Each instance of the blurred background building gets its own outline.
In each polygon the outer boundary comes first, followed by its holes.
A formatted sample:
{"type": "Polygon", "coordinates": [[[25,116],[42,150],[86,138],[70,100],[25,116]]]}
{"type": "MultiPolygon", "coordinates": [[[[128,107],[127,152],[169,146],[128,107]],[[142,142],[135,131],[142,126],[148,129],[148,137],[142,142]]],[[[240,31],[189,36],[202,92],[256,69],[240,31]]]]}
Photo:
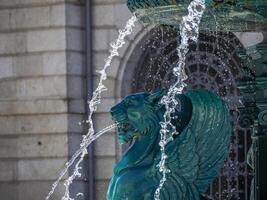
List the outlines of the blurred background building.
{"type": "MultiPolygon", "coordinates": [[[[0,7],[0,139],[0,200],[43,200],[50,189],[52,183],[58,176],[60,170],[68,159],[79,146],[82,134],[86,133],[85,128],[77,124],[84,119],[87,82],[86,74],[87,70],[86,59],[93,63],[94,69],[101,68],[108,53],[109,43],[116,38],[118,29],[122,27],[125,21],[130,15],[124,1],[116,0],[99,0],[91,1],[91,20],[90,29],[93,35],[91,57],[86,57],[85,50],[86,46],[85,37],[85,2],[77,0],[0,0],[0,7]]],[[[93,164],[94,168],[94,177],[89,177],[94,180],[94,191],[95,199],[104,200],[108,182],[112,174],[112,167],[116,161],[116,151],[114,134],[106,134],[95,143],[93,164]]],[[[118,97],[117,90],[119,83],[118,70],[123,59],[123,53],[120,58],[116,58],[110,71],[107,83],[109,91],[104,94],[103,103],[95,116],[96,127],[98,130],[111,123],[108,113],[109,108],[116,102],[114,97],[118,97]]],[[[88,173],[84,173],[83,178],[75,182],[73,190],[85,193],[87,199],[89,188],[88,173]]],[[[56,193],[52,199],[60,199],[60,192],[56,193]]],[[[86,159],[84,169],[88,172],[88,159],[86,159]]],[[[64,190],[61,185],[57,191],[64,190]]],[[[94,79],[94,75],[88,79],[94,79]]]]}
{"type": "MultiPolygon", "coordinates": [[[[82,0],[0,0],[0,200],[43,200],[66,162],[79,146],[82,134],[86,134],[86,128],[84,124],[78,125],[86,116],[86,103],[87,93],[97,80],[96,69],[101,69],[109,52],[109,43],[115,40],[118,34],[118,30],[123,27],[131,15],[127,8],[125,0],[95,0],[86,2],[82,0]]],[[[103,94],[102,103],[94,117],[95,124],[97,131],[112,124],[108,111],[122,97],[131,92],[149,90],[158,87],[173,63],[175,63],[176,32],[163,28],[145,27],[138,22],[133,34],[127,38],[127,43],[120,51],[120,56],[114,59],[108,73],[106,84],[109,90],[103,94]],[[153,62],[161,56],[167,57],[169,62],[153,62]],[[162,63],[167,67],[162,73],[156,70],[162,63]],[[167,37],[160,37],[166,33],[167,37]],[[174,57],[168,53],[173,52],[174,57]],[[160,39],[163,43],[157,43],[160,39]]],[[[240,45],[251,46],[263,40],[262,34],[218,34],[218,43],[210,36],[214,33],[201,35],[201,41],[206,44],[220,44],[221,54],[215,52],[216,45],[211,45],[213,49],[199,45],[198,51],[209,52],[208,57],[190,60],[187,71],[190,75],[189,85],[193,88],[205,87],[217,91],[223,96],[235,99],[238,95],[235,79],[239,74],[241,66],[235,53],[240,45]],[[228,72],[231,79],[227,79],[228,88],[223,87],[224,79],[219,77],[224,75],[218,66],[228,66],[228,72]],[[206,71],[201,71],[196,63],[201,59],[206,71]],[[232,45],[225,53],[225,44],[232,45]]],[[[86,159],[84,163],[83,177],[75,181],[71,192],[84,192],[84,197],[80,196],[76,199],[104,200],[109,181],[112,175],[112,167],[121,155],[121,148],[116,142],[114,132],[105,135],[95,142],[93,149],[94,156],[86,159]]],[[[222,175],[209,191],[220,199],[227,199],[222,195],[228,195],[233,188],[233,200],[237,199],[248,200],[251,176],[250,171],[245,162],[245,158],[250,142],[250,130],[245,130],[236,126],[231,159],[236,167],[233,172],[227,168],[229,173],[222,175]],[[239,182],[232,185],[232,180],[239,182]]],[[[61,199],[63,188],[61,184],[52,199],[61,199]]],[[[235,110],[233,106],[233,117],[235,110]]]]}

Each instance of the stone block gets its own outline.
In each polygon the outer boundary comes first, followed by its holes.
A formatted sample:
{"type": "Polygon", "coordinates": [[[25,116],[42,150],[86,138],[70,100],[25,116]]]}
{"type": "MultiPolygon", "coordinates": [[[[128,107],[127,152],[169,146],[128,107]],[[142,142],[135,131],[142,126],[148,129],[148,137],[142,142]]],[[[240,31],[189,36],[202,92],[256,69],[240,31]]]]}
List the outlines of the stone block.
{"type": "Polygon", "coordinates": [[[27,39],[27,35],[26,33],[22,33],[18,32],[20,33],[0,33],[0,55],[12,54],[17,53],[22,53],[26,52],[27,44],[26,45],[27,39]]]}
{"type": "Polygon", "coordinates": [[[18,197],[18,184],[14,182],[1,182],[0,180],[0,188],[1,200],[16,200],[20,199],[18,197]]]}
{"type": "MultiPolygon", "coordinates": [[[[47,52],[47,53],[31,55],[25,55],[17,56],[13,57],[13,66],[14,76],[19,77],[27,76],[27,77],[31,76],[52,75],[59,75],[66,74],[66,56],[64,52],[55,52],[51,53],[47,52]]],[[[0,61],[1,63],[1,59],[0,57],[0,61]]]]}
{"type": "Polygon", "coordinates": [[[0,139],[0,158],[36,158],[53,157],[57,157],[68,156],[68,147],[67,134],[59,134],[57,135],[39,135],[23,136],[19,136],[4,138],[0,139]]]}
{"type": "Polygon", "coordinates": [[[108,51],[109,45],[109,34],[110,30],[108,29],[93,29],[93,50],[98,51],[108,51]]]}
{"type": "MultiPolygon", "coordinates": [[[[0,3],[0,7],[13,7],[11,8],[22,7],[31,6],[36,5],[34,6],[40,5],[58,3],[62,3],[67,1],[65,0],[11,0],[13,1],[7,0],[1,0],[0,3]]],[[[75,2],[75,0],[66,0],[69,2],[75,2]]]]}
{"type": "Polygon", "coordinates": [[[12,137],[2,137],[0,141],[0,158],[17,158],[18,156],[18,137],[16,136],[12,137]]]}
{"type": "MultiPolygon", "coordinates": [[[[79,133],[69,133],[68,136],[69,146],[68,144],[69,148],[69,156],[75,155],[74,154],[78,149],[79,151],[80,145],[81,144],[83,137],[82,139],[83,134],[79,133]]],[[[82,124],[81,126],[83,126],[82,124]]]]}
{"type": "Polygon", "coordinates": [[[10,28],[10,10],[6,9],[7,10],[2,9],[1,11],[0,9],[0,20],[1,18],[0,25],[0,30],[9,30],[10,28]]]}
{"type": "Polygon", "coordinates": [[[68,103],[68,112],[71,113],[84,114],[85,112],[85,100],[81,99],[82,100],[69,100],[68,103]]]}
{"type": "Polygon", "coordinates": [[[64,4],[60,4],[58,5],[54,5],[50,6],[49,20],[50,26],[65,26],[66,24],[66,5],[64,4]]]}
{"type": "Polygon", "coordinates": [[[111,4],[112,2],[112,4],[117,3],[124,3],[127,1],[123,0],[93,0],[93,4],[95,5],[102,4],[109,4],[107,3],[111,4]]]}
{"type": "Polygon", "coordinates": [[[84,21],[85,18],[84,13],[84,7],[80,5],[68,4],[66,4],[66,22],[67,26],[82,27],[84,27],[85,22],[84,21]]]}
{"type": "MultiPolygon", "coordinates": [[[[118,49],[119,54],[118,57],[122,59],[124,59],[124,57],[128,49],[130,44],[129,45],[129,40],[127,39],[131,36],[129,36],[125,38],[125,43],[122,47],[118,49]]],[[[114,28],[109,30],[108,38],[109,44],[116,41],[119,35],[119,33],[117,29],[114,28]]]]}
{"type": "MultiPolygon", "coordinates": [[[[103,92],[102,95],[103,98],[112,98],[116,97],[116,91],[117,93],[116,88],[117,90],[116,86],[117,82],[116,82],[117,80],[111,77],[109,77],[104,81],[104,85],[108,88],[108,90],[103,92]]],[[[94,76],[94,87],[96,88],[98,86],[99,82],[99,76],[94,76]]]]}
{"type": "Polygon", "coordinates": [[[13,76],[13,71],[12,67],[13,63],[12,57],[0,57],[0,79],[3,78],[9,78],[13,76]]]}
{"type": "MultiPolygon", "coordinates": [[[[17,147],[18,153],[17,157],[22,158],[39,158],[50,157],[48,158],[57,157],[67,157],[68,155],[68,137],[67,132],[66,134],[48,135],[23,136],[18,137],[17,143],[17,147]]],[[[1,141],[0,144],[2,143],[1,141]]]]}
{"type": "Polygon", "coordinates": [[[85,133],[86,131],[85,129],[84,131],[84,126],[81,126],[80,123],[86,118],[84,118],[85,116],[81,114],[69,114],[68,117],[68,130],[69,132],[78,133],[85,133]]]}
{"type": "MultiPolygon", "coordinates": [[[[16,193],[18,197],[16,200],[44,200],[50,190],[53,183],[52,181],[22,181],[17,184],[17,191],[16,193]]],[[[61,199],[64,194],[65,188],[62,181],[61,181],[53,194],[51,198],[51,200],[57,200],[61,199]]],[[[10,199],[5,199],[8,200],[10,199]]]]}
{"type": "Polygon", "coordinates": [[[113,98],[102,98],[101,103],[101,105],[100,103],[96,112],[99,113],[109,113],[110,109],[116,104],[115,101],[115,99],[113,98]]]}
{"type": "Polygon", "coordinates": [[[112,171],[113,167],[115,164],[116,163],[115,158],[109,157],[104,158],[98,157],[95,159],[95,179],[98,180],[109,180],[112,176],[113,175],[112,171]]]}
{"type": "Polygon", "coordinates": [[[76,52],[67,52],[66,56],[67,62],[67,73],[71,75],[86,75],[85,57],[82,53],[76,52]]]}
{"type": "Polygon", "coordinates": [[[42,55],[27,55],[23,56],[20,56],[14,57],[13,66],[14,75],[17,77],[26,76],[38,75],[42,75],[43,73],[43,60],[42,55]]]}
{"type": "Polygon", "coordinates": [[[85,34],[83,30],[78,29],[74,28],[67,28],[66,32],[67,42],[67,49],[69,50],[80,51],[84,51],[85,47],[85,37],[84,39],[85,34]]]}
{"type": "Polygon", "coordinates": [[[0,181],[11,181],[15,180],[16,176],[16,171],[17,165],[16,161],[9,160],[3,159],[5,160],[0,159],[0,181]]]}
{"type": "MultiPolygon", "coordinates": [[[[49,191],[50,191],[52,183],[51,181],[29,181],[25,182],[20,182],[17,187],[18,195],[20,197],[15,200],[44,200],[49,191]]],[[[70,196],[78,200],[85,200],[87,195],[87,191],[88,183],[87,183],[83,181],[74,181],[70,188],[70,196]],[[82,196],[76,197],[76,194],[80,192],[85,194],[82,196]]],[[[61,199],[64,194],[65,188],[63,184],[63,181],[61,181],[58,186],[54,193],[51,197],[51,200],[57,200],[61,199]]],[[[10,199],[5,199],[8,200],[10,199]]]]}
{"type": "Polygon", "coordinates": [[[40,114],[59,113],[64,113],[68,112],[68,108],[67,101],[65,100],[53,100],[49,99],[45,100],[40,99],[38,100],[15,101],[2,101],[0,105],[0,115],[6,115],[27,114],[40,114]]]}
{"type": "Polygon", "coordinates": [[[12,9],[11,12],[10,25],[11,23],[11,29],[23,29],[41,27],[48,27],[49,25],[49,7],[34,7],[30,8],[24,8],[12,9]]]}
{"type": "Polygon", "coordinates": [[[73,98],[77,99],[78,98],[84,98],[86,94],[86,86],[85,77],[79,76],[68,76],[67,81],[67,95],[69,98],[73,98]]]}
{"type": "Polygon", "coordinates": [[[95,143],[94,148],[95,146],[94,154],[97,156],[114,156],[114,158],[116,154],[115,135],[114,133],[108,133],[106,134],[105,134],[96,140],[95,143]]]}
{"type": "Polygon", "coordinates": [[[53,97],[62,98],[66,97],[66,77],[62,76],[56,77],[53,76],[49,77],[29,78],[12,80],[8,80],[1,82],[0,83],[0,91],[1,95],[0,99],[4,100],[5,99],[15,98],[24,99],[29,99],[43,97],[53,97]]]}
{"type": "Polygon", "coordinates": [[[92,58],[93,60],[94,72],[97,76],[99,74],[95,72],[97,71],[95,70],[99,70],[103,69],[105,62],[106,59],[108,58],[109,54],[108,52],[94,52],[93,54],[93,58],[92,58]]]}
{"type": "Polygon", "coordinates": [[[43,56],[43,74],[46,75],[47,75],[66,74],[67,70],[66,63],[66,53],[64,52],[52,52],[50,53],[49,52],[42,54],[43,56]]]}
{"type": "Polygon", "coordinates": [[[96,200],[102,200],[106,199],[106,195],[108,188],[109,184],[109,180],[103,180],[99,181],[95,181],[96,195],[96,200]]]}
{"type": "Polygon", "coordinates": [[[54,114],[47,115],[49,114],[45,115],[35,115],[8,116],[3,117],[2,115],[0,118],[0,125],[1,129],[0,131],[0,135],[24,134],[31,134],[52,133],[63,133],[68,132],[68,116],[65,114],[54,114]]]}
{"type": "Polygon", "coordinates": [[[18,180],[22,181],[47,180],[55,180],[58,176],[60,172],[63,168],[68,159],[63,158],[59,158],[51,159],[53,158],[49,158],[47,159],[39,159],[23,160],[19,160],[18,163],[18,180]]]}
{"type": "MultiPolygon", "coordinates": [[[[100,74],[95,71],[97,70],[102,70],[105,64],[105,60],[107,59],[109,55],[108,53],[100,52],[96,52],[93,54],[94,68],[94,75],[98,75],[100,74]]],[[[107,74],[107,76],[112,78],[116,78],[118,74],[118,70],[120,66],[121,62],[121,59],[118,57],[114,57],[111,63],[111,66],[106,70],[107,74]]]]}
{"type": "Polygon", "coordinates": [[[94,119],[95,127],[96,131],[99,131],[108,126],[112,125],[113,123],[113,121],[111,119],[111,115],[108,113],[96,113],[94,116],[93,121],[94,119]]]}
{"type": "Polygon", "coordinates": [[[27,48],[28,52],[48,51],[59,50],[65,50],[66,48],[66,33],[64,28],[60,29],[43,30],[29,31],[27,34],[27,48]]]}
{"type": "Polygon", "coordinates": [[[6,99],[13,98],[16,96],[17,89],[16,88],[16,81],[8,80],[4,80],[6,81],[1,81],[0,84],[0,91],[1,95],[0,99],[2,100],[6,99]]]}
{"type": "Polygon", "coordinates": [[[84,181],[74,181],[70,188],[70,193],[72,197],[75,197],[75,199],[80,200],[88,200],[88,182],[84,181]],[[77,195],[78,193],[82,193],[84,195],[77,195]]]}
{"type": "Polygon", "coordinates": [[[123,4],[115,4],[113,10],[114,8],[114,24],[115,24],[117,28],[121,29],[122,28],[126,25],[127,20],[131,18],[133,15],[129,10],[127,7],[126,3],[121,3],[123,4]]]}
{"type": "MultiPolygon", "coordinates": [[[[115,16],[114,10],[114,6],[111,4],[107,4],[109,5],[97,5],[93,6],[93,16],[94,16],[93,20],[93,24],[95,27],[108,26],[113,26],[115,22],[114,19],[114,14],[115,16]]],[[[121,11],[120,12],[121,14],[121,11]]]]}
{"type": "Polygon", "coordinates": [[[2,100],[9,99],[18,99],[16,98],[23,99],[28,99],[44,97],[50,97],[65,98],[66,96],[66,77],[65,77],[59,76],[61,77],[47,77],[20,79],[12,80],[8,80],[1,82],[0,83],[0,91],[1,95],[0,99],[2,100]]]}
{"type": "Polygon", "coordinates": [[[63,52],[47,52],[42,54],[43,58],[43,64],[44,68],[43,70],[45,75],[65,74],[66,74],[66,56],[65,52],[61,51],[63,52]]]}

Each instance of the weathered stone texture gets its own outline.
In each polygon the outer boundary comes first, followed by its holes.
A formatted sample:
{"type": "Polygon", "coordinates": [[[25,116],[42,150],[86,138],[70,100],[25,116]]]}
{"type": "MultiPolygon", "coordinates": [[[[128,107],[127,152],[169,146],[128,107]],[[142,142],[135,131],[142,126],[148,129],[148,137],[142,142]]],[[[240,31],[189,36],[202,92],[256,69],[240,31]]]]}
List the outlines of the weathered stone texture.
{"type": "Polygon", "coordinates": [[[60,134],[50,135],[34,135],[20,136],[16,136],[5,138],[0,140],[0,158],[40,158],[53,157],[55,156],[60,157],[64,157],[68,156],[68,146],[67,135],[64,133],[60,134]]]}
{"type": "Polygon", "coordinates": [[[18,180],[45,180],[54,180],[55,177],[57,177],[60,171],[64,166],[65,162],[66,164],[67,159],[56,158],[54,159],[44,159],[24,160],[19,160],[18,163],[18,172],[17,177],[18,175],[18,180]]]}
{"type": "MultiPolygon", "coordinates": [[[[52,184],[69,158],[79,146],[79,142],[84,129],[79,123],[84,119],[85,76],[84,56],[83,9],[81,4],[73,0],[15,0],[9,1],[1,0],[0,5],[0,97],[0,186],[1,200],[40,200],[45,198],[52,184]],[[69,137],[72,133],[77,136],[69,143],[69,137]]],[[[86,199],[87,183],[88,175],[85,173],[89,166],[85,166],[83,176],[74,185],[73,190],[85,193],[85,197],[80,199],[86,199]]],[[[52,199],[61,199],[63,189],[62,184],[52,199]]]]}
{"type": "Polygon", "coordinates": [[[30,52],[46,51],[65,50],[66,46],[66,30],[62,29],[54,29],[52,30],[41,30],[31,31],[27,33],[27,51],[30,52]]]}
{"type": "Polygon", "coordinates": [[[95,182],[96,194],[96,199],[98,200],[102,200],[106,199],[106,192],[104,191],[107,191],[109,182],[108,180],[100,180],[95,182]]]}
{"type": "Polygon", "coordinates": [[[12,29],[23,29],[37,27],[45,27],[49,26],[49,7],[36,7],[34,8],[25,8],[13,9],[11,10],[10,27],[12,29]]]}
{"type": "Polygon", "coordinates": [[[115,156],[116,154],[115,137],[115,133],[107,133],[98,139],[95,143],[95,155],[99,157],[100,156],[115,156]]]}
{"type": "Polygon", "coordinates": [[[110,157],[99,157],[95,162],[95,176],[97,180],[109,180],[112,176],[112,167],[109,166],[114,166],[116,161],[115,158],[110,157]]]}
{"type": "MultiPolygon", "coordinates": [[[[79,148],[79,144],[82,139],[81,133],[87,133],[83,125],[78,125],[85,117],[86,75],[86,68],[84,54],[85,50],[84,13],[84,2],[76,0],[0,0],[0,101],[0,186],[1,200],[40,200],[44,198],[67,159],[79,148]]],[[[131,15],[127,9],[124,0],[93,0],[93,49],[94,87],[99,82],[95,70],[100,69],[104,66],[104,61],[108,55],[111,42],[115,40],[118,34],[118,29],[122,28],[127,20],[131,15]]],[[[95,200],[104,200],[109,180],[112,175],[112,168],[116,161],[116,145],[115,132],[111,131],[95,142],[94,148],[95,156],[94,160],[95,172],[95,200]]],[[[116,103],[119,94],[117,86],[119,81],[118,72],[125,53],[128,48],[126,44],[120,51],[120,56],[113,60],[111,67],[107,69],[108,78],[104,83],[108,86],[109,90],[103,93],[103,100],[94,117],[96,132],[112,123],[108,110],[116,103]]],[[[86,194],[78,199],[86,199],[88,186],[87,182],[88,178],[85,172],[83,177],[73,185],[72,191],[86,194]]],[[[52,199],[60,199],[64,188],[61,184],[52,199]]],[[[88,169],[88,161],[86,157],[84,171],[88,169]]],[[[129,36],[126,40],[132,40],[129,36]]]]}
{"type": "Polygon", "coordinates": [[[0,11],[0,19],[4,19],[6,20],[1,20],[0,25],[0,30],[6,30],[10,29],[10,10],[6,9],[5,11],[4,9],[0,11]]]}

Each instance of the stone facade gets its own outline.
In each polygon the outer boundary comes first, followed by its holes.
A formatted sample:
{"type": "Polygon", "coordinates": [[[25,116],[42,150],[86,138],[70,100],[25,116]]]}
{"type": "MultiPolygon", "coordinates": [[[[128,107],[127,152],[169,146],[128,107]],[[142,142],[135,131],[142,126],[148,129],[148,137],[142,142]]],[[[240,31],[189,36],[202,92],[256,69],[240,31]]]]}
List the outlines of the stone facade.
{"type": "MultiPolygon", "coordinates": [[[[85,107],[86,86],[85,77],[86,69],[84,51],[84,1],[76,0],[1,0],[0,5],[0,102],[0,186],[1,200],[40,200],[44,198],[64,164],[78,147],[81,140],[81,134],[85,132],[84,127],[77,124],[84,119],[85,107]]],[[[109,43],[115,40],[118,34],[118,30],[123,27],[131,15],[127,8],[124,0],[94,0],[92,5],[93,29],[93,58],[94,71],[103,67],[105,59],[108,55],[109,43]]],[[[120,51],[120,56],[114,59],[111,66],[108,70],[108,78],[105,83],[110,90],[104,93],[102,103],[94,117],[96,130],[99,130],[112,123],[108,111],[122,97],[121,90],[122,79],[127,60],[133,49],[138,38],[142,38],[143,27],[138,23],[134,32],[127,40],[127,44],[120,51]]],[[[96,200],[104,200],[109,181],[112,175],[112,167],[116,162],[120,153],[120,149],[116,142],[114,131],[101,137],[94,145],[94,187],[96,200]]],[[[85,200],[88,187],[86,171],[88,161],[85,161],[83,177],[75,182],[73,190],[79,192],[85,192],[85,200]]],[[[63,188],[61,184],[52,199],[61,199],[63,188]]],[[[94,72],[94,84],[98,82],[98,75],[94,72]]]]}
{"type": "MultiPolygon", "coordinates": [[[[83,127],[77,124],[84,116],[85,76],[83,37],[84,33],[83,6],[77,1],[49,0],[20,0],[10,1],[2,0],[0,4],[0,94],[0,129],[0,191],[2,200],[43,200],[63,166],[75,149],[74,143],[80,139],[83,132],[83,127]]],[[[75,183],[75,189],[79,188],[80,191],[85,192],[87,185],[85,176],[75,183]]],[[[60,186],[53,199],[59,199],[63,188],[60,186]]]]}
{"type": "MultiPolygon", "coordinates": [[[[128,19],[132,16],[126,5],[126,0],[95,0],[93,6],[93,60],[95,69],[101,69],[104,65],[105,60],[109,54],[109,44],[114,41],[115,41],[118,35],[118,30],[124,27],[128,19]]],[[[103,93],[102,103],[99,107],[97,114],[95,116],[95,121],[96,129],[99,130],[113,123],[112,122],[108,112],[110,108],[124,96],[122,93],[121,88],[123,78],[126,66],[129,61],[128,59],[132,52],[135,46],[144,31],[144,27],[139,23],[137,23],[132,34],[126,38],[126,43],[119,51],[120,55],[113,60],[110,68],[107,70],[108,74],[108,79],[103,83],[108,87],[108,91],[103,93]]],[[[95,180],[96,199],[104,200],[109,182],[112,175],[112,167],[118,160],[120,156],[121,150],[120,146],[116,143],[115,133],[107,134],[95,142],[95,180]]],[[[98,83],[98,74],[94,72],[94,82],[98,83]]]]}
{"type": "MultiPolygon", "coordinates": [[[[84,119],[85,107],[86,86],[85,77],[86,69],[84,51],[84,0],[0,0],[0,7],[0,136],[0,200],[43,200],[64,164],[79,146],[81,139],[81,134],[85,133],[84,127],[77,124],[84,119]]],[[[136,66],[136,60],[141,56],[140,43],[152,27],[144,27],[138,22],[133,34],[127,38],[127,42],[120,51],[120,56],[114,59],[111,67],[107,70],[108,78],[105,82],[109,90],[103,93],[102,103],[94,117],[96,130],[100,130],[112,123],[108,110],[125,95],[129,93],[131,80],[127,79],[128,75],[136,66]]],[[[94,0],[92,5],[93,29],[93,63],[94,71],[103,67],[105,60],[109,54],[109,43],[116,39],[119,29],[123,28],[127,20],[131,17],[131,13],[127,9],[125,0],[94,0]]],[[[120,147],[117,143],[114,131],[98,139],[94,145],[94,188],[96,200],[104,200],[109,181],[112,175],[112,167],[120,157],[120,147]]],[[[77,192],[84,192],[86,197],[88,186],[86,172],[88,168],[86,159],[84,167],[85,172],[82,178],[76,181],[73,190],[77,192]]],[[[249,47],[253,37],[253,44],[257,43],[262,39],[260,34],[248,35],[236,33],[242,43],[249,47]]],[[[61,184],[52,200],[61,199],[63,188],[61,184]]],[[[94,72],[94,87],[98,82],[98,74],[94,72]]]]}

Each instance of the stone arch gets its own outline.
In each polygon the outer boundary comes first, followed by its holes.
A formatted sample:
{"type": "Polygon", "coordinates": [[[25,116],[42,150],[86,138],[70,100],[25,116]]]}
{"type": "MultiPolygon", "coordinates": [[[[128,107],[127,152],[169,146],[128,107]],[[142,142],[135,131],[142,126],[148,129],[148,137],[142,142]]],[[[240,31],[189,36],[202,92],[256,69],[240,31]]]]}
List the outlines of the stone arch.
{"type": "Polygon", "coordinates": [[[116,67],[117,69],[116,74],[116,78],[114,96],[117,100],[126,95],[131,90],[125,90],[125,88],[121,85],[127,86],[127,81],[131,78],[127,76],[130,74],[127,70],[135,69],[136,60],[138,60],[141,56],[142,52],[137,50],[140,50],[142,42],[146,38],[149,33],[154,27],[153,25],[145,27],[139,24],[137,26],[138,31],[134,31],[130,37],[132,38],[127,42],[125,47],[120,52],[121,56],[121,60],[116,67]]]}

